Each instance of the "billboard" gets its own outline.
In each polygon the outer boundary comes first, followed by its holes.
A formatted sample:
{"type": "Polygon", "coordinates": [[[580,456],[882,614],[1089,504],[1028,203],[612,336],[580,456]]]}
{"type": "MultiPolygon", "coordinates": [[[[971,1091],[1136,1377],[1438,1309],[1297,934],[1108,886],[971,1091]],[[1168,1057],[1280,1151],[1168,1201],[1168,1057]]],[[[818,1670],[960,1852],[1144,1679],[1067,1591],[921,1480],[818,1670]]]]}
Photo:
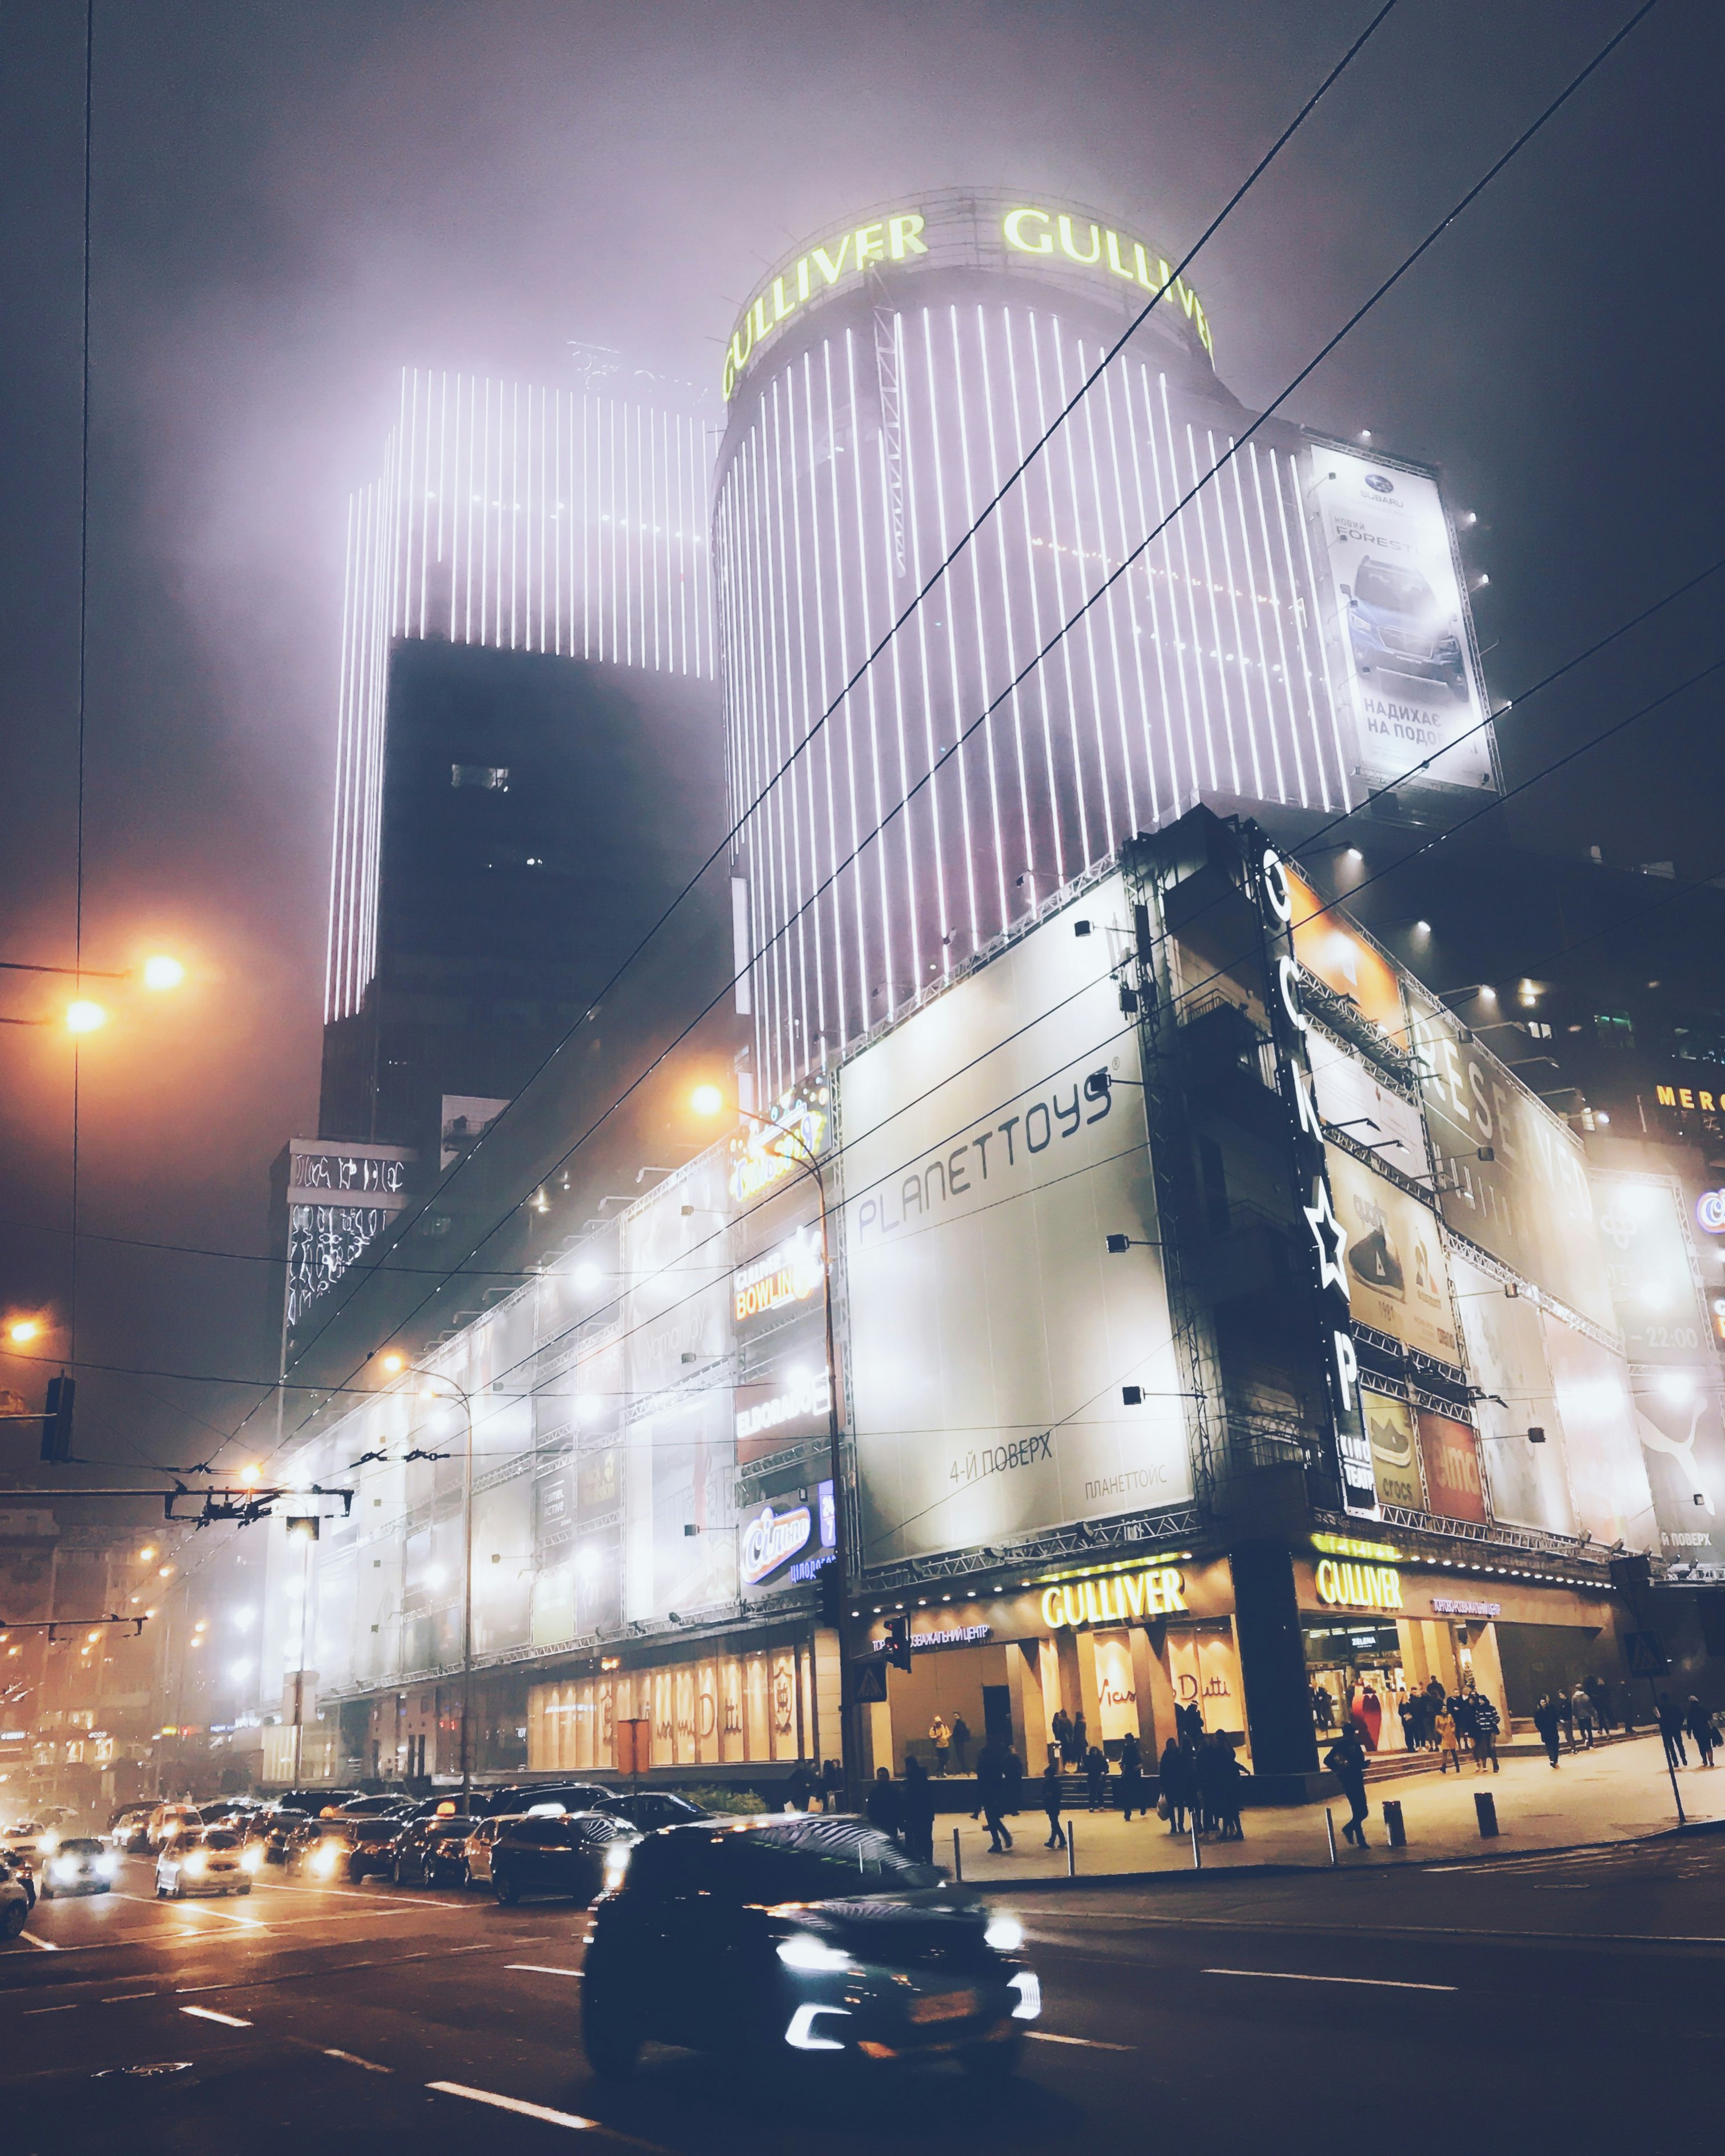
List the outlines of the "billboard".
{"type": "Polygon", "coordinates": [[[1419,1510],[1425,1508],[1412,1409],[1406,1399],[1362,1387],[1361,1401],[1378,1503],[1419,1510]]]}
{"type": "Polygon", "coordinates": [[[1420,1455],[1427,1490],[1427,1510],[1436,1516],[1485,1524],[1488,1518],[1477,1438],[1471,1424],[1420,1406],[1416,1414],[1420,1455]]]}
{"type": "Polygon", "coordinates": [[[1306,1043],[1316,1104],[1322,1120],[1332,1128],[1347,1127],[1357,1143],[1377,1155],[1411,1178],[1426,1173],[1426,1150],[1423,1122],[1419,1106],[1387,1083],[1375,1067],[1333,1039],[1315,1022],[1307,1028],[1306,1043]]]}
{"type": "Polygon", "coordinates": [[[1440,1204],[1446,1224],[1574,1311],[1607,1330],[1615,1326],[1611,1298],[1581,1142],[1565,1123],[1532,1095],[1454,1016],[1409,981],[1407,990],[1440,1204]]]}
{"type": "Polygon", "coordinates": [[[1676,1178],[1618,1173],[1594,1178],[1599,1224],[1605,1245],[1615,1314],[1625,1342],[1635,1426],[1653,1497],[1661,1553],[1672,1560],[1707,1566],[1725,1565],[1725,1428],[1722,1428],[1718,1366],[1711,1351],[1711,1314],[1706,1306],[1688,1230],[1688,1202],[1676,1178]]]}
{"type": "Polygon", "coordinates": [[[1092,933],[1075,937],[1071,913],[1058,914],[841,1065],[839,1079],[850,1413],[860,1487],[865,1568],[1185,1501],[1192,1492],[1184,1409],[1162,1271],[1134,1024],[1122,1018],[1111,966],[1132,926],[1121,880],[1111,878],[1081,902],[1092,933]],[[1122,1255],[1105,1251],[1110,1233],[1133,1239],[1122,1255]],[[1142,1389],[1142,1404],[1123,1405],[1124,1385],[1142,1389]],[[1086,1084],[1103,1068],[1121,1084],[1086,1084]]]}
{"type": "Polygon", "coordinates": [[[1336,1216],[1347,1240],[1343,1260],[1353,1319],[1392,1337],[1406,1347],[1457,1368],[1461,1364],[1446,1259],[1437,1221],[1422,1203],[1332,1143],[1325,1148],[1336,1216]]]}
{"type": "Polygon", "coordinates": [[[1575,1515],[1566,1474],[1563,1430],[1546,1356],[1538,1305],[1532,1297],[1514,1292],[1491,1273],[1452,1249],[1450,1264],[1469,1373],[1483,1396],[1475,1409],[1489,1472],[1494,1517],[1507,1523],[1564,1534],[1575,1532],[1575,1515]],[[1543,1442],[1529,1443],[1527,1431],[1543,1430],[1543,1442]]]}
{"type": "Polygon", "coordinates": [[[1313,496],[1337,609],[1343,685],[1354,716],[1358,775],[1369,788],[1383,786],[1423,766],[1433,779],[1476,789],[1495,786],[1484,700],[1473,660],[1470,629],[1446,515],[1435,479],[1428,474],[1386,465],[1355,450],[1324,442],[1311,447],[1313,496]]]}
{"type": "Polygon", "coordinates": [[[1624,1543],[1635,1550],[1656,1548],[1653,1498],[1634,1427],[1628,1369],[1620,1355],[1549,1310],[1541,1310],[1541,1325],[1565,1440],[1565,1452],[1578,1530],[1604,1543],[1624,1543]]]}

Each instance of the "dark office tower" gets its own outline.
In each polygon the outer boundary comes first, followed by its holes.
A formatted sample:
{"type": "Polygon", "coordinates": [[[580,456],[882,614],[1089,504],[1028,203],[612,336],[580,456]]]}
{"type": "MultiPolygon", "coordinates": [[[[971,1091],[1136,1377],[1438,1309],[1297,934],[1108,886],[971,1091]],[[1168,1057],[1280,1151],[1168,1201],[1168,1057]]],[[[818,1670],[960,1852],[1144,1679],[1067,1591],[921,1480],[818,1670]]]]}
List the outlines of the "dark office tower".
{"type": "Polygon", "coordinates": [[[413,1147],[423,1184],[526,1084],[665,903],[672,881],[666,809],[710,761],[710,799],[720,793],[718,703],[707,573],[708,449],[698,419],[611,398],[408,372],[382,479],[351,505],[321,1116],[325,1137],[413,1147]]]}

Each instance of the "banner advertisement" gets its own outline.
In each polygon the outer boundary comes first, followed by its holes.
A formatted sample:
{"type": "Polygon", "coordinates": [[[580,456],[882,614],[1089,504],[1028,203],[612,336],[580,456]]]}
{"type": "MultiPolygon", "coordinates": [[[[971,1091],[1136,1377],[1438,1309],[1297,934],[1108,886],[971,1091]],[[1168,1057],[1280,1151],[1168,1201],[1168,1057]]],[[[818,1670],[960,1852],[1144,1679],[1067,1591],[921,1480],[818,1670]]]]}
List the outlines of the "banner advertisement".
{"type": "Polygon", "coordinates": [[[1427,1490],[1427,1510],[1437,1517],[1486,1523],[1488,1517],[1477,1438],[1471,1425],[1422,1407],[1416,1411],[1419,1450],[1427,1490]]]}
{"type": "Polygon", "coordinates": [[[1419,1106],[1385,1084],[1366,1060],[1336,1041],[1315,1024],[1308,1027],[1306,1043],[1316,1103],[1321,1120],[1332,1127],[1346,1127],[1355,1142],[1411,1178],[1427,1173],[1424,1124],[1419,1106]]]}
{"type": "Polygon", "coordinates": [[[1318,442],[1310,449],[1313,488],[1338,616],[1337,640],[1355,723],[1358,775],[1368,787],[1380,787],[1425,764],[1430,778],[1476,790],[1495,786],[1482,694],[1473,662],[1466,610],[1446,515],[1435,477],[1401,468],[1389,469],[1358,451],[1318,442]]]}
{"type": "Polygon", "coordinates": [[[1361,1398],[1378,1502],[1417,1510],[1425,1509],[1416,1450],[1413,1409],[1407,1400],[1362,1388],[1361,1398]]]}
{"type": "Polygon", "coordinates": [[[1615,1321],[1581,1142],[1564,1122],[1526,1091],[1455,1017],[1409,982],[1408,993],[1440,1208],[1446,1224],[1593,1323],[1611,1330],[1615,1321]]]}
{"type": "Polygon", "coordinates": [[[1461,1362],[1446,1260],[1436,1221],[1419,1201],[1332,1143],[1325,1147],[1336,1216],[1347,1240],[1343,1260],[1352,1315],[1356,1321],[1391,1336],[1407,1347],[1459,1368],[1461,1362]]]}
{"type": "Polygon", "coordinates": [[[1690,1240],[1684,1191],[1678,1180],[1655,1175],[1599,1174],[1594,1180],[1599,1229],[1605,1243],[1615,1309],[1628,1358],[1635,1422],[1655,1503],[1661,1552],[1670,1559],[1711,1568],[1725,1563],[1725,1429],[1722,1429],[1718,1367],[1710,1353],[1710,1322],[1690,1240]]]}
{"type": "Polygon", "coordinates": [[[1504,1283],[1452,1249],[1450,1259],[1469,1376],[1482,1394],[1476,1408],[1497,1520],[1568,1535],[1577,1529],[1565,1468],[1565,1437],[1546,1357],[1538,1306],[1530,1296],[1507,1293],[1504,1283]],[[1529,1430],[1543,1431],[1543,1442],[1529,1442],[1529,1430]]]}
{"type": "Polygon", "coordinates": [[[1568,1476],[1579,1530],[1606,1544],[1622,1542],[1635,1551],[1657,1548],[1656,1512],[1641,1450],[1636,1442],[1628,1368],[1620,1357],[1548,1311],[1541,1310],[1541,1327],[1563,1429],[1568,1476]]]}
{"type": "Polygon", "coordinates": [[[1283,863],[1283,872],[1292,903],[1291,928],[1295,956],[1307,972],[1353,1005],[1358,1013],[1399,1045],[1404,1044],[1406,1024],[1398,970],[1343,916],[1326,910],[1319,895],[1297,872],[1283,863]]]}
{"type": "Polygon", "coordinates": [[[1186,1501],[1191,1491],[1186,1419],[1162,1272],[1134,1025],[1122,1017],[1111,967],[1132,927],[1118,878],[1104,883],[842,1066],[838,1081],[853,1426],[860,1480],[864,1567],[1186,1501]],[[1132,1239],[1124,1254],[1106,1252],[1108,1234],[1132,1239]],[[1140,1404],[1122,1404],[1126,1385],[1142,1389],[1140,1404]],[[1074,914],[1090,922],[1091,933],[1074,936],[1074,914]]]}

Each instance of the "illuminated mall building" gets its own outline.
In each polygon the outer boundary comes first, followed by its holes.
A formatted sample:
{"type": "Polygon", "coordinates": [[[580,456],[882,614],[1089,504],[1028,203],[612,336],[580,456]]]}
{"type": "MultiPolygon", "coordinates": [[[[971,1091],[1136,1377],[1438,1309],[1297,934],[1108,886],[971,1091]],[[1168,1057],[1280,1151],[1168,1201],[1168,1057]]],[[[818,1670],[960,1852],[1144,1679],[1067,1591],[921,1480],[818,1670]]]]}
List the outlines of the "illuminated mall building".
{"type": "Polygon", "coordinates": [[[1248,413],[1217,373],[1217,333],[1197,289],[1138,228],[1063,203],[954,192],[881,208],[793,249],[765,276],[737,323],[723,361],[729,415],[715,474],[714,565],[737,860],[737,948],[747,962],[762,1098],[912,1004],[1137,832],[1158,829],[1199,799],[1311,827],[1447,747],[1422,783],[1481,788],[1493,772],[1484,718],[1450,538],[1432,478],[1248,413]],[[1406,647],[1404,673],[1358,675],[1351,663],[1377,635],[1406,647]],[[970,541],[963,536],[1069,407],[1072,415],[970,541]],[[955,549],[952,570],[911,608],[955,549]]]}

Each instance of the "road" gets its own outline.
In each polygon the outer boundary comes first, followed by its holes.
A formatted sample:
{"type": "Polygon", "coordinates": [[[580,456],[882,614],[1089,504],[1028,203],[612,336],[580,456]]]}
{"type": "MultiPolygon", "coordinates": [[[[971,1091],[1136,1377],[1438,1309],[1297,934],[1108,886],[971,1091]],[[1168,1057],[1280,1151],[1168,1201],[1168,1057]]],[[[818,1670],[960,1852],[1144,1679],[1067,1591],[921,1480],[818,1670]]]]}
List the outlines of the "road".
{"type": "Polygon", "coordinates": [[[1725,1836],[1470,1866],[1040,1892],[1020,1897],[1046,2005],[1020,2081],[1003,2092],[966,2082],[953,2070],[833,2078],[649,2050],[636,2081],[619,2089],[592,2078],[579,2049],[578,2003],[585,1913],[554,1901],[504,1908],[457,1891],[321,1889],[265,1879],[246,1900],[157,1903],[146,1865],[131,1861],[110,1896],[38,1905],[26,1938],[0,1952],[0,2147],[10,2156],[228,2156],[228,2152],[539,2150],[587,2131],[593,2146],[711,2156],[859,2156],[888,2147],[932,2156],[1048,2156],[1049,2151],[1330,2149],[1384,2139],[1400,2151],[1543,2145],[1661,2150],[1716,2141],[1722,2095],[1713,2063],[1725,2010],[1725,1836]]]}

